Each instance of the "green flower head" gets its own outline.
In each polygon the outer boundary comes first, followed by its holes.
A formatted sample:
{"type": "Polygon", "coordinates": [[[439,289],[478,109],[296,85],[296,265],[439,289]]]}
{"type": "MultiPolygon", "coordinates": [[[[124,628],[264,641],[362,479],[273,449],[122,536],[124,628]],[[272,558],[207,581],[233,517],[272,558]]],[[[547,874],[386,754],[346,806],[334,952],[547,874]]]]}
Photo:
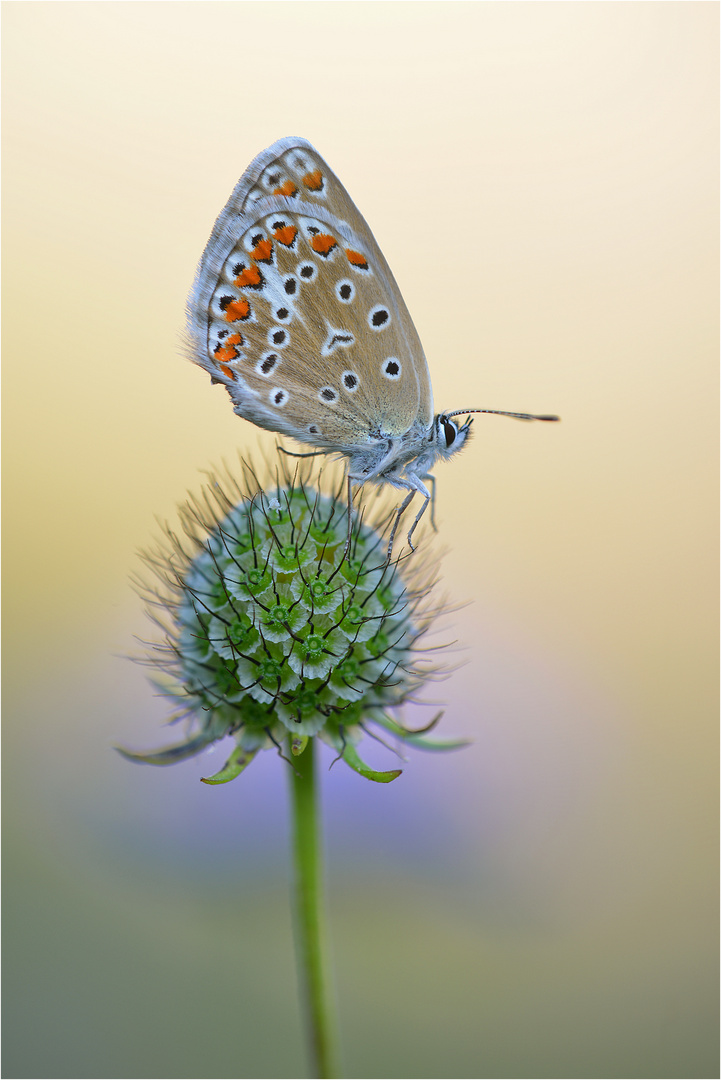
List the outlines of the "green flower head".
{"type": "Polygon", "coordinates": [[[151,643],[143,662],[158,670],[160,686],[176,707],[172,720],[189,722],[185,742],[153,753],[120,752],[133,761],[162,765],[185,759],[229,734],[236,744],[225,767],[205,783],[223,783],[237,776],[260,750],[289,743],[293,754],[301,754],[309,738],[317,736],[331,746],[350,766],[369,779],[388,783],[401,771],[375,772],[362,762],[355,747],[371,724],[408,743],[429,749],[453,748],[463,743],[430,741],[426,736],[433,723],[421,731],[406,729],[391,712],[414,696],[440,669],[431,666],[419,643],[435,615],[429,596],[435,580],[421,554],[387,560],[387,529],[355,522],[348,547],[347,512],[342,483],[330,487],[311,477],[310,467],[280,467],[269,490],[263,490],[250,464],[243,461],[243,482],[229,475],[212,479],[199,498],[191,498],[180,511],[182,537],[167,527],[162,545],[142,557],[155,580],[138,582],[154,622],[163,630],[163,640],[151,643]]]}

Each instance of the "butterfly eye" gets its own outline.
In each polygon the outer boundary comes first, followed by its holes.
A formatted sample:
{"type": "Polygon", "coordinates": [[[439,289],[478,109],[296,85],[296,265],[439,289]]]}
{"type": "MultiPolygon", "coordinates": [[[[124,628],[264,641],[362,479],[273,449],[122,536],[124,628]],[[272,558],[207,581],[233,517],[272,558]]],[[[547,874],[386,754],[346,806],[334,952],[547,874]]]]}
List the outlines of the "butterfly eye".
{"type": "Polygon", "coordinates": [[[446,419],[442,419],[441,422],[443,424],[446,443],[446,448],[451,447],[455,440],[457,435],[457,428],[454,423],[446,419]]]}

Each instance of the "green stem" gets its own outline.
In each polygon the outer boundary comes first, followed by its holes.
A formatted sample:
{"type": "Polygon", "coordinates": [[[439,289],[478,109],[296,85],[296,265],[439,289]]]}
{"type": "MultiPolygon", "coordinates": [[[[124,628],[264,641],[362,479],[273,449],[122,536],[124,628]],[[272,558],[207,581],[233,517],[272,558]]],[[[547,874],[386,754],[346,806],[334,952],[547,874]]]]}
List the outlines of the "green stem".
{"type": "Polygon", "coordinates": [[[339,1077],[335,1014],[331,995],[325,925],[322,863],[315,784],[314,741],[312,737],[301,754],[293,758],[292,791],[295,871],[296,933],[296,946],[299,980],[304,1001],[315,1077],[323,1079],[339,1077]]]}

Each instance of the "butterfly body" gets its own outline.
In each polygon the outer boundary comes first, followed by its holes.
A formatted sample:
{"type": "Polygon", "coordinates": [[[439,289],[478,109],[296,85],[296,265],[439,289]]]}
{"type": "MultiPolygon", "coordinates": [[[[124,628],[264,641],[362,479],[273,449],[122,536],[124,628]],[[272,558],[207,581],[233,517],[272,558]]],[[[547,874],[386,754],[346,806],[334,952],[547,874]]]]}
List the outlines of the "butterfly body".
{"type": "Polygon", "coordinates": [[[468,436],[471,420],[459,427],[447,413],[434,416],[431,381],[422,346],[397,284],[369,228],[337,177],[307,140],[293,136],[279,140],[256,157],[241,178],[217,220],[199,266],[188,306],[189,356],[227,389],[237,414],[259,426],[291,437],[322,453],[337,453],[346,459],[349,481],[389,485],[408,491],[399,515],[418,491],[425,500],[411,533],[431,497],[425,482],[434,463],[459,451],[468,436]]]}

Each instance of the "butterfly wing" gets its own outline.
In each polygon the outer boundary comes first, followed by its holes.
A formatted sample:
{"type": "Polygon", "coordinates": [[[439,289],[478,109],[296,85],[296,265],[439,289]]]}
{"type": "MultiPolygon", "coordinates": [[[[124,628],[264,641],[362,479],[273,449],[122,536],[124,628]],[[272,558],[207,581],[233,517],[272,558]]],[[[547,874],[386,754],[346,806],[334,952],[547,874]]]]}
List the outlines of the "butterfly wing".
{"type": "Polygon", "coordinates": [[[261,153],[247,169],[219,217],[202,258],[189,302],[189,333],[192,359],[228,388],[237,413],[258,425],[328,449],[349,449],[364,446],[381,435],[401,436],[414,427],[425,431],[432,422],[432,396],[428,370],[420,341],[392,274],[367,225],[337,177],[307,140],[292,137],[280,140],[261,153]]]}

